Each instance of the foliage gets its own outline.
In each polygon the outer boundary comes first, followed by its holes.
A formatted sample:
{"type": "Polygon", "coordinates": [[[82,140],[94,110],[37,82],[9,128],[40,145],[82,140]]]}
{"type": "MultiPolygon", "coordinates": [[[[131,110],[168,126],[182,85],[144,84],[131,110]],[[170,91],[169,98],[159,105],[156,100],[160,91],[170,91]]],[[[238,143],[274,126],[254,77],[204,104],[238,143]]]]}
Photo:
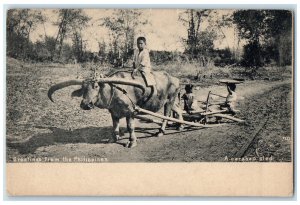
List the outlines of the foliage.
{"type": "Polygon", "coordinates": [[[150,22],[143,18],[143,14],[141,10],[133,9],[115,9],[112,16],[103,18],[100,20],[102,21],[101,26],[104,26],[110,30],[110,54],[109,54],[111,58],[124,58],[125,62],[133,53],[134,47],[134,43],[138,27],[146,24],[150,22]]]}
{"type": "Polygon", "coordinates": [[[21,9],[12,9],[7,11],[7,25],[6,29],[7,35],[7,53],[8,55],[16,58],[20,58],[24,59],[30,57],[28,56],[32,51],[32,44],[30,41],[30,36],[31,32],[35,29],[38,24],[43,23],[46,19],[42,14],[41,10],[21,9]]]}
{"type": "MultiPolygon", "coordinates": [[[[179,58],[181,57],[179,52],[163,51],[152,51],[154,50],[150,51],[150,58],[153,63],[157,64],[157,65],[166,63],[167,62],[174,61],[178,61],[178,57],[179,58]]],[[[179,61],[181,61],[180,59],[179,61]]]]}
{"type": "MultiPolygon", "coordinates": [[[[223,12],[219,10],[197,9],[188,9],[179,14],[179,21],[186,27],[186,38],[182,39],[185,46],[184,52],[172,51],[150,51],[151,62],[156,65],[164,65],[168,63],[193,63],[206,68],[214,66],[226,67],[240,64],[240,57],[242,57],[241,64],[246,67],[251,67],[255,70],[264,65],[271,66],[276,65],[281,66],[292,65],[292,35],[293,29],[292,21],[293,15],[291,11],[285,10],[235,10],[223,12]],[[246,43],[243,47],[233,48],[229,43],[229,36],[227,36],[226,29],[234,29],[239,36],[238,41],[242,40],[246,43]],[[216,49],[215,44],[222,40],[222,44],[227,43],[227,49],[216,49]]],[[[24,60],[64,62],[79,62],[96,61],[102,64],[110,62],[116,65],[130,64],[129,60],[132,56],[137,35],[142,27],[149,23],[145,12],[138,9],[116,9],[112,11],[111,15],[100,19],[100,26],[109,29],[109,35],[103,38],[109,38],[109,42],[98,40],[99,51],[93,53],[87,50],[87,42],[82,33],[89,26],[90,17],[86,15],[82,9],[61,9],[55,10],[58,18],[52,23],[56,26],[58,31],[56,36],[47,36],[45,31],[45,37],[35,42],[30,41],[33,31],[46,22],[50,22],[42,9],[12,9],[7,11],[7,55],[16,58],[24,60]]]]}
{"type": "Polygon", "coordinates": [[[60,58],[62,49],[63,43],[66,37],[73,37],[73,45],[75,49],[76,53],[75,56],[79,61],[83,60],[81,58],[83,54],[82,37],[81,33],[82,29],[86,27],[88,22],[89,22],[90,18],[83,13],[82,9],[61,9],[57,11],[59,15],[59,20],[53,24],[59,26],[59,30],[56,39],[56,51],[58,51],[58,58],[60,58]]]}
{"type": "MultiPolygon", "coordinates": [[[[187,39],[183,39],[186,47],[184,52],[188,54],[192,57],[190,58],[195,58],[202,51],[207,49],[207,47],[205,47],[206,43],[204,42],[208,41],[208,42],[213,40],[208,38],[204,40],[203,39],[203,35],[201,38],[201,23],[203,23],[204,19],[208,17],[208,16],[211,11],[206,9],[204,10],[198,10],[191,9],[184,11],[180,17],[179,15],[179,21],[180,19],[183,23],[183,24],[187,26],[187,39]]],[[[205,37],[209,37],[208,35],[205,37]]]]}
{"type": "Polygon", "coordinates": [[[243,57],[245,66],[260,67],[266,62],[270,61],[270,59],[276,60],[278,64],[289,64],[288,59],[291,59],[291,49],[286,48],[291,46],[292,15],[291,11],[283,10],[239,10],[234,12],[233,19],[238,29],[240,36],[248,41],[248,44],[244,46],[244,55],[243,57]],[[288,41],[288,44],[284,45],[283,41],[288,41]],[[271,51],[272,57],[267,51],[271,51]],[[286,53],[282,52],[282,50],[286,50],[286,53]],[[286,60],[279,60],[284,59],[286,60]]]}
{"type": "Polygon", "coordinates": [[[107,58],[107,54],[106,49],[107,49],[107,45],[103,40],[102,42],[98,42],[99,51],[98,54],[99,60],[102,65],[107,58]]]}
{"type": "Polygon", "coordinates": [[[78,62],[83,62],[83,58],[85,47],[85,45],[80,32],[75,31],[73,34],[72,40],[73,42],[73,53],[78,62]]]}
{"type": "Polygon", "coordinates": [[[33,59],[37,61],[43,61],[41,62],[50,61],[51,59],[51,54],[50,50],[47,49],[46,43],[41,41],[37,41],[34,46],[34,54],[33,59]]]}
{"type": "Polygon", "coordinates": [[[212,61],[215,56],[214,41],[226,38],[226,36],[223,31],[223,28],[231,26],[232,22],[231,15],[229,14],[221,14],[223,13],[216,10],[202,9],[203,10],[187,9],[179,16],[179,20],[187,27],[187,38],[182,40],[185,45],[185,49],[184,53],[188,55],[191,60],[195,60],[199,62],[201,66],[212,66],[212,61]]]}
{"type": "Polygon", "coordinates": [[[227,48],[223,49],[218,49],[214,50],[214,65],[217,66],[223,67],[235,64],[236,63],[237,63],[235,59],[233,58],[233,54],[230,50],[228,46],[227,48]]]}

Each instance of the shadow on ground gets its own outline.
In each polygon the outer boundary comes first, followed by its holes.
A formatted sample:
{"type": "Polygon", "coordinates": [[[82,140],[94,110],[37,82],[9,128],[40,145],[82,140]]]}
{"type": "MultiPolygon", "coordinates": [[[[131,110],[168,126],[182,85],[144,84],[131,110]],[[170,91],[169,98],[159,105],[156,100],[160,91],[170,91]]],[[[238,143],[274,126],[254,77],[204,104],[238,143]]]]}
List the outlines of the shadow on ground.
{"type": "MultiPolygon", "coordinates": [[[[47,129],[51,130],[51,133],[44,133],[35,135],[31,137],[27,140],[23,142],[14,142],[7,139],[7,145],[10,149],[14,149],[18,150],[19,154],[32,154],[40,147],[53,145],[60,144],[87,143],[92,144],[107,144],[112,137],[112,127],[89,127],[73,130],[67,130],[55,127],[44,127],[38,126],[35,128],[47,129]]],[[[158,128],[142,128],[136,127],[136,134],[140,133],[143,135],[138,138],[146,138],[153,137],[158,128]]],[[[125,132],[126,132],[125,128],[121,128],[120,131],[122,139],[128,139],[128,134],[124,137],[125,132]]],[[[117,142],[117,144],[124,146],[127,144],[122,142],[117,142]]]]}
{"type": "Polygon", "coordinates": [[[89,127],[80,129],[72,130],[66,130],[54,127],[35,127],[44,129],[46,128],[52,131],[51,133],[46,133],[38,134],[33,136],[28,140],[24,142],[11,142],[7,141],[7,146],[13,149],[17,149],[20,154],[25,154],[34,153],[39,147],[53,145],[59,143],[59,144],[78,143],[88,143],[92,144],[101,143],[108,143],[108,141],[112,135],[112,131],[111,127],[101,127],[103,128],[95,127],[89,127]]]}

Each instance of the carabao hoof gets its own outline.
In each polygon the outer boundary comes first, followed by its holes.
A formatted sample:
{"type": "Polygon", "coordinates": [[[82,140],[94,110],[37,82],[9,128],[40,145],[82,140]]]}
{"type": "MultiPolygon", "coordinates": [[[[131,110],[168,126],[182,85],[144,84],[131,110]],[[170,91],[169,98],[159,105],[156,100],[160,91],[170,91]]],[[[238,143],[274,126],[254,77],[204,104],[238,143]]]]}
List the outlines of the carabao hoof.
{"type": "Polygon", "coordinates": [[[122,145],[127,148],[129,147],[129,143],[131,142],[127,142],[122,145]]]}
{"type": "Polygon", "coordinates": [[[116,141],[121,140],[123,138],[119,135],[116,135],[115,137],[116,141]]]}
{"type": "Polygon", "coordinates": [[[183,131],[184,130],[184,126],[180,126],[178,127],[177,128],[178,131],[183,131]]]}
{"type": "Polygon", "coordinates": [[[161,137],[165,134],[162,132],[158,132],[157,134],[156,132],[156,137],[161,137]]]}
{"type": "Polygon", "coordinates": [[[114,143],[121,139],[122,138],[118,135],[115,136],[109,139],[108,143],[114,143]]]}
{"type": "Polygon", "coordinates": [[[137,142],[136,141],[132,141],[128,144],[128,148],[132,148],[137,146],[137,142]]]}
{"type": "Polygon", "coordinates": [[[115,138],[110,138],[108,141],[108,143],[115,143],[116,142],[115,138]]]}

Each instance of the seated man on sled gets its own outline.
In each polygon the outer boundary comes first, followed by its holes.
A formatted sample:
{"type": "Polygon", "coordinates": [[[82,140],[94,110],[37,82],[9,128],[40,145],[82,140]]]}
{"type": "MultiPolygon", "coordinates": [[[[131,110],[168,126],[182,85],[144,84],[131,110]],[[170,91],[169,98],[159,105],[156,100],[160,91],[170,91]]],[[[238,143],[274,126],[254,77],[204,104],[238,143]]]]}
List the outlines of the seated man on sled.
{"type": "Polygon", "coordinates": [[[187,84],[185,87],[185,91],[186,91],[181,98],[184,102],[184,109],[188,114],[192,114],[193,112],[198,111],[199,108],[197,100],[194,94],[193,93],[193,85],[191,84],[187,84]]]}
{"type": "Polygon", "coordinates": [[[230,114],[235,115],[238,110],[236,110],[237,95],[235,89],[236,91],[236,84],[232,83],[226,83],[227,87],[228,95],[227,94],[225,103],[220,105],[220,109],[225,110],[223,109],[227,109],[228,110],[230,114]]]}

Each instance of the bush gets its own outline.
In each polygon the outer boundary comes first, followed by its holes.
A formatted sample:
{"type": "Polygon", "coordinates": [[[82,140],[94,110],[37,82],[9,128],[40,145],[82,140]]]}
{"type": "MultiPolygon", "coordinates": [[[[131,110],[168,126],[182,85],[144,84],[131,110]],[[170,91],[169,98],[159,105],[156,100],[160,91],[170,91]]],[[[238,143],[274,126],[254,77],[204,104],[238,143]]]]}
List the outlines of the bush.
{"type": "Polygon", "coordinates": [[[244,46],[244,50],[243,59],[241,63],[242,63],[242,66],[249,67],[259,67],[263,65],[262,58],[261,53],[262,55],[262,50],[259,44],[255,42],[250,42],[250,43],[244,46]]]}
{"type": "Polygon", "coordinates": [[[237,62],[237,60],[233,58],[232,52],[231,52],[229,48],[224,48],[226,49],[218,49],[214,50],[214,56],[215,56],[213,60],[214,61],[214,65],[218,67],[224,67],[229,65],[236,64],[237,62]]]}

